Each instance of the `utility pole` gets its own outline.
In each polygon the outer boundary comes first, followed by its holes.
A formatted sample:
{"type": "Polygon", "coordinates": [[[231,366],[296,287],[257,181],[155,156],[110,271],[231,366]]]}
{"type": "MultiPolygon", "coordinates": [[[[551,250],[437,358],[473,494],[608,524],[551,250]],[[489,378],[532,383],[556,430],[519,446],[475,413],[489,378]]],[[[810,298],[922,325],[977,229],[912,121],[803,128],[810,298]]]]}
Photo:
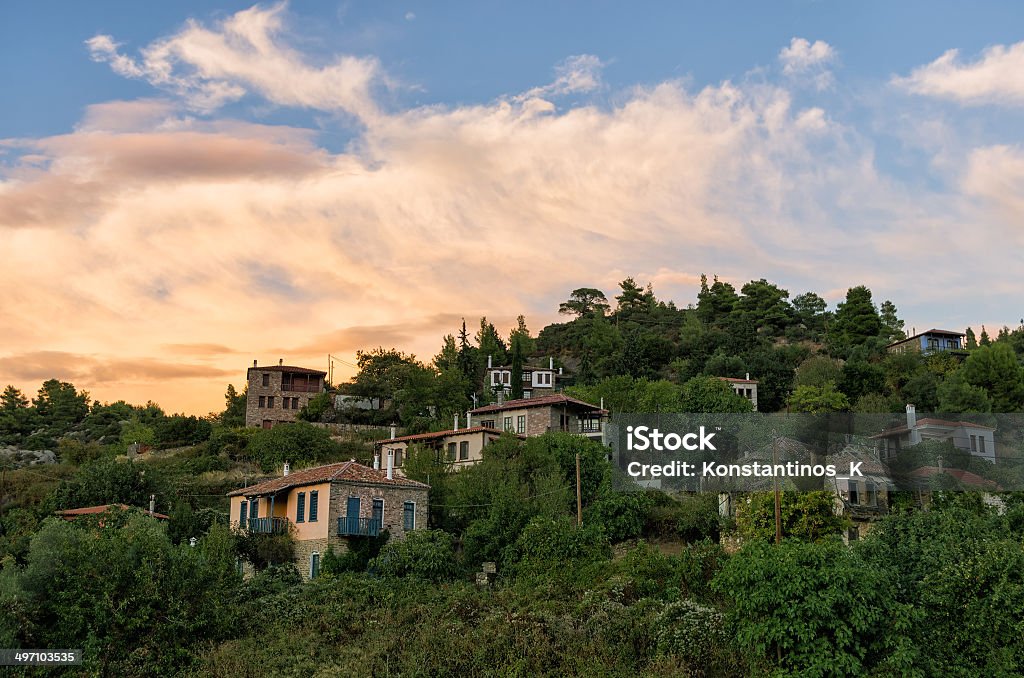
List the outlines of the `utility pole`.
{"type": "Polygon", "coordinates": [[[580,458],[580,454],[576,453],[576,492],[577,514],[577,526],[582,526],[582,514],[581,491],[581,479],[580,458]]]}
{"type": "MultiPolygon", "coordinates": [[[[774,497],[775,523],[775,542],[777,546],[781,543],[781,499],[777,475],[773,473],[774,497]]],[[[772,450],[773,466],[777,465],[777,439],[776,434],[773,430],[772,437],[772,450]]]]}

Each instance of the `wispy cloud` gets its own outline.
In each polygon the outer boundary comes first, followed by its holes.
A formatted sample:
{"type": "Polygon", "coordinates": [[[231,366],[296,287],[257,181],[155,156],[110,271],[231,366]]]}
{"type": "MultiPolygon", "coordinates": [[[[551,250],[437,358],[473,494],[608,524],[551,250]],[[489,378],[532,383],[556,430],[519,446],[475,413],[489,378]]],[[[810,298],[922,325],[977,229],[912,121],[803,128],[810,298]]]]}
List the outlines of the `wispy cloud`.
{"type": "Polygon", "coordinates": [[[804,38],[794,37],[788,46],[783,48],[778,55],[779,61],[783,67],[783,73],[792,78],[807,81],[819,90],[828,88],[834,81],[833,75],[829,67],[836,61],[837,55],[835,49],[825,41],[819,40],[812,42],[804,38]]]}
{"type": "Polygon", "coordinates": [[[916,94],[950,100],[966,105],[1000,104],[1017,106],[1024,105],[1024,41],[1009,46],[995,45],[988,48],[974,62],[963,62],[957,49],[948,50],[933,62],[915,69],[907,77],[893,77],[893,84],[916,94]]]}

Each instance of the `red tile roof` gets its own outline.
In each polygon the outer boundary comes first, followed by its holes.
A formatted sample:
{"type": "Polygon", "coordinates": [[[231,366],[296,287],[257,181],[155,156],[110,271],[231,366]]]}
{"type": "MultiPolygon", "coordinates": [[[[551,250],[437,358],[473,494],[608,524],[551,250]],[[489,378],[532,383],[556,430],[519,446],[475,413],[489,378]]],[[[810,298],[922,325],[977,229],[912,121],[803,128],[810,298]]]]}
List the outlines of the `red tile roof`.
{"type": "Polygon", "coordinates": [[[323,376],[327,376],[327,372],[303,367],[278,365],[274,365],[272,366],[260,366],[250,367],[249,370],[257,370],[271,372],[284,372],[304,374],[323,376]]]}
{"type": "Polygon", "coordinates": [[[952,468],[945,468],[941,469],[936,466],[926,466],[917,468],[909,474],[912,477],[920,479],[929,478],[935,475],[942,473],[948,474],[964,485],[974,487],[995,490],[1000,489],[998,484],[995,482],[968,471],[952,468]]]}
{"type": "MultiPolygon", "coordinates": [[[[916,429],[933,426],[948,428],[964,427],[985,429],[994,431],[996,429],[992,427],[967,421],[956,421],[944,420],[933,418],[923,418],[916,421],[916,429]]],[[[881,433],[871,436],[871,438],[878,438],[898,435],[909,432],[910,429],[905,425],[884,430],[881,433]]]]}
{"type": "MultiPolygon", "coordinates": [[[[375,441],[377,445],[400,442],[413,442],[444,438],[450,436],[471,433],[486,432],[498,436],[502,435],[502,431],[491,427],[477,426],[467,428],[417,434],[403,436],[385,440],[375,441]]],[[[525,436],[517,436],[525,440],[525,436]]]]}
{"type": "Polygon", "coordinates": [[[724,377],[717,377],[718,379],[729,382],[742,383],[759,383],[757,380],[751,379],[734,378],[724,377]]]}
{"type": "Polygon", "coordinates": [[[105,513],[113,508],[124,510],[136,510],[156,518],[164,520],[168,520],[170,516],[154,512],[150,514],[148,510],[132,507],[125,504],[109,504],[103,505],[73,509],[59,510],[54,513],[71,521],[76,517],[84,515],[92,515],[105,513]]]}
{"type": "Polygon", "coordinates": [[[349,461],[294,471],[288,475],[229,492],[227,496],[250,496],[275,494],[289,488],[334,481],[407,487],[426,488],[430,486],[420,482],[397,476],[389,480],[384,470],[378,470],[359,464],[354,461],[349,461]]]}
{"type": "Polygon", "coordinates": [[[550,406],[571,406],[596,412],[607,413],[607,411],[591,404],[562,394],[553,394],[532,398],[516,399],[484,406],[471,410],[470,414],[482,414],[513,409],[521,409],[550,406]]]}

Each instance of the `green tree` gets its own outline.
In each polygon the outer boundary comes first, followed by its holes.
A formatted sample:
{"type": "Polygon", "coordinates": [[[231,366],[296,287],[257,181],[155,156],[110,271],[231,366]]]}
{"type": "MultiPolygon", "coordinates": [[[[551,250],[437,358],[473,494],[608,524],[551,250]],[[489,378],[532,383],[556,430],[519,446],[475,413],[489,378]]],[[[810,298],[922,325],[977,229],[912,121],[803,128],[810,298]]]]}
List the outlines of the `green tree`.
{"type": "Polygon", "coordinates": [[[975,334],[972,328],[968,327],[966,330],[966,349],[970,351],[978,347],[978,342],[975,334]]]}
{"type": "Polygon", "coordinates": [[[230,428],[241,427],[245,425],[247,394],[247,384],[241,393],[237,392],[233,384],[229,384],[225,393],[225,408],[220,417],[220,422],[225,426],[230,428]]]}
{"type": "Polygon", "coordinates": [[[559,313],[581,317],[604,316],[610,308],[605,294],[596,288],[579,288],[572,291],[568,300],[559,304],[559,313]]]}
{"type": "Polygon", "coordinates": [[[868,339],[878,337],[882,330],[881,320],[873,302],[871,292],[866,286],[858,286],[848,289],[845,301],[838,305],[834,320],[828,332],[830,348],[834,354],[845,357],[853,347],[864,344],[868,339]]]}
{"type": "Polygon", "coordinates": [[[868,567],[841,542],[804,543],[788,540],[777,546],[758,541],[749,544],[729,560],[712,582],[713,589],[729,601],[729,619],[736,631],[736,642],[761,660],[790,675],[843,676],[878,675],[909,675],[916,654],[907,636],[914,620],[910,606],[898,603],[885,573],[868,567]]]}
{"type": "Polygon", "coordinates": [[[1024,408],[1024,371],[1011,346],[1005,342],[987,345],[983,345],[969,355],[963,366],[964,377],[971,385],[984,388],[988,393],[994,412],[1016,412],[1024,408]]]}
{"type": "Polygon", "coordinates": [[[511,368],[511,399],[520,399],[524,397],[523,380],[523,370],[524,350],[519,336],[515,334],[512,338],[511,355],[512,353],[511,368]]]}
{"type": "Polygon", "coordinates": [[[891,300],[886,300],[881,305],[879,311],[879,317],[881,324],[881,336],[887,344],[907,338],[904,329],[904,322],[898,316],[898,312],[896,307],[891,300]]]}
{"type": "Polygon", "coordinates": [[[279,471],[285,461],[298,465],[303,463],[330,460],[338,451],[338,445],[332,441],[328,431],[305,422],[297,422],[290,424],[276,426],[270,429],[261,429],[254,432],[247,446],[247,455],[266,472],[279,471]]]}
{"type": "Polygon", "coordinates": [[[685,383],[682,388],[682,407],[685,412],[704,413],[750,412],[752,408],[752,403],[744,397],[735,393],[727,382],[715,377],[694,377],[685,383]]]}
{"type": "Polygon", "coordinates": [[[793,298],[792,305],[798,320],[806,329],[811,338],[815,339],[823,333],[829,316],[825,300],[815,293],[807,292],[793,298]]]}
{"type": "Polygon", "coordinates": [[[836,389],[834,384],[827,383],[822,387],[810,386],[798,386],[790,396],[789,403],[790,411],[797,412],[818,414],[823,413],[848,411],[851,407],[846,395],[836,389]]]}
{"type": "Polygon", "coordinates": [[[967,380],[963,370],[958,370],[946,378],[937,389],[938,411],[945,413],[988,413],[992,411],[992,405],[987,392],[984,388],[970,384],[967,380]]]}
{"type": "Polygon", "coordinates": [[[749,282],[741,288],[741,294],[732,311],[732,315],[746,318],[757,331],[765,331],[772,336],[780,335],[794,318],[794,312],[788,301],[789,292],[763,279],[749,282]]]}

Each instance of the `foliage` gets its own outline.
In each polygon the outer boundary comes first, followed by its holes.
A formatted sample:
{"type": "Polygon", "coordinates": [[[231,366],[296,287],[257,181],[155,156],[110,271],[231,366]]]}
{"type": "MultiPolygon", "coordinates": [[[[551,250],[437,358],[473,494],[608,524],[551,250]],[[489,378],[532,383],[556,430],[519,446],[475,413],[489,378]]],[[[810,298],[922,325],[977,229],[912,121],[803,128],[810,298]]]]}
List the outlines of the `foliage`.
{"type": "Polygon", "coordinates": [[[167,493],[165,481],[159,472],[142,464],[114,458],[103,458],[83,464],[72,478],[62,481],[55,490],[53,497],[53,507],[59,509],[80,508],[108,504],[121,503],[135,507],[148,507],[151,494],[159,495],[158,510],[167,506],[166,497],[167,493]]]}
{"type": "Polygon", "coordinates": [[[268,429],[258,429],[252,434],[247,446],[247,456],[267,472],[279,470],[286,460],[296,466],[306,462],[315,462],[330,459],[337,449],[337,445],[331,440],[328,430],[303,422],[297,422],[268,429]]]}
{"type": "MultiPolygon", "coordinates": [[[[836,515],[834,494],[826,491],[808,492],[780,492],[780,506],[782,538],[816,542],[841,533],[847,526],[846,518],[836,515]]],[[[739,534],[747,539],[766,542],[774,540],[776,527],[774,493],[763,492],[750,494],[737,508],[736,524],[739,534]]]]}
{"type": "Polygon", "coordinates": [[[850,409],[850,403],[846,395],[836,389],[834,384],[827,383],[823,386],[798,386],[790,396],[789,405],[793,412],[811,413],[815,414],[846,411],[850,409]]]}
{"type": "Polygon", "coordinates": [[[440,530],[415,530],[406,534],[404,539],[387,543],[376,557],[369,561],[369,571],[384,577],[407,577],[436,583],[453,580],[461,573],[455,555],[452,535],[440,530]]]}
{"type": "Polygon", "coordinates": [[[729,601],[728,616],[738,644],[761,660],[774,664],[777,668],[800,675],[857,676],[876,671],[884,675],[907,675],[915,655],[906,635],[913,622],[911,607],[895,602],[892,587],[883,572],[869,568],[840,542],[805,543],[788,540],[777,546],[755,540],[729,559],[711,586],[729,601]]]}

